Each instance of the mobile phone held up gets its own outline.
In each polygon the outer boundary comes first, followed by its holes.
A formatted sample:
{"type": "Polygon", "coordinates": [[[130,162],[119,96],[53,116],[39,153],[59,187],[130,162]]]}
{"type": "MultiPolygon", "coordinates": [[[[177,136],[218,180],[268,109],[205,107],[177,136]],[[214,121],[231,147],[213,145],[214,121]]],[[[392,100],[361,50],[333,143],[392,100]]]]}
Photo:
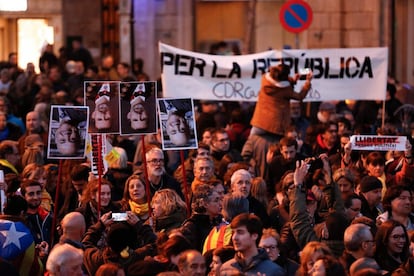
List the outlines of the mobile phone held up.
{"type": "Polygon", "coordinates": [[[302,68],[300,69],[299,70],[299,75],[300,75],[299,79],[302,80],[306,80],[306,76],[311,72],[311,69],[309,68],[302,68]]]}
{"type": "Polygon", "coordinates": [[[125,213],[112,213],[112,217],[114,221],[126,221],[127,219],[127,214],[125,213]]]}

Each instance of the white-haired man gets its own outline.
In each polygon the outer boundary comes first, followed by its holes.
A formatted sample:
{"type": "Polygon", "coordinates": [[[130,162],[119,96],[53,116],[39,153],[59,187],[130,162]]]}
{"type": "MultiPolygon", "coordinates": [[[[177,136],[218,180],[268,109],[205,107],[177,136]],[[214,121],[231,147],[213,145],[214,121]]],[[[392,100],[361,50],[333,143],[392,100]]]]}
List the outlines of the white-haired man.
{"type": "Polygon", "coordinates": [[[76,276],[80,276],[84,275],[82,271],[83,255],[83,251],[72,246],[68,244],[57,244],[50,253],[46,264],[46,268],[49,274],[48,275],[54,276],[67,275],[76,276]]]}
{"type": "Polygon", "coordinates": [[[231,177],[231,187],[232,193],[239,194],[248,199],[249,203],[249,211],[254,214],[258,216],[261,220],[265,228],[270,227],[270,221],[266,209],[266,207],[262,205],[259,201],[250,194],[251,185],[252,177],[248,171],[244,169],[240,169],[235,171],[231,177]]]}

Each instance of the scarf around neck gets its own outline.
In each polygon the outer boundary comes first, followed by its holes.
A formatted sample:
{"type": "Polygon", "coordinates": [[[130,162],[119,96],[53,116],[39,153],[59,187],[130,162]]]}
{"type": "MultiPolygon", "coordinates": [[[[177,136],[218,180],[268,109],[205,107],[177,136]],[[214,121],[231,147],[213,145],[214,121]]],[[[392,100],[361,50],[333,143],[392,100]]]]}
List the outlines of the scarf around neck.
{"type": "Polygon", "coordinates": [[[135,201],[129,200],[129,203],[128,201],[131,211],[134,212],[136,215],[141,216],[142,216],[148,213],[149,212],[149,208],[148,203],[139,204],[134,202],[135,201]]]}

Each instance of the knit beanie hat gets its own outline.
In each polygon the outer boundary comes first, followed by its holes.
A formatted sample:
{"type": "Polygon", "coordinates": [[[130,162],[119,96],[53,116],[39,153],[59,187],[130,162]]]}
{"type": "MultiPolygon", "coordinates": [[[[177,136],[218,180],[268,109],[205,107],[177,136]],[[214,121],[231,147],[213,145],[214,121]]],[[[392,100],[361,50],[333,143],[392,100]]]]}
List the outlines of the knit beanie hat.
{"type": "Polygon", "coordinates": [[[372,176],[366,176],[362,178],[360,185],[360,190],[363,194],[364,193],[377,189],[382,188],[382,184],[380,180],[376,177],[372,176]]]}

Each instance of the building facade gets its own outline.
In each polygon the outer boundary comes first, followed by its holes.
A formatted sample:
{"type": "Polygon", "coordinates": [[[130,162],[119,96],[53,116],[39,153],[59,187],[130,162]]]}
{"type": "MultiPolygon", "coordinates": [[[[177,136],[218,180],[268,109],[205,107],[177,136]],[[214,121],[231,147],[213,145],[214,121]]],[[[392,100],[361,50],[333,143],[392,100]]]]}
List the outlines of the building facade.
{"type": "Polygon", "coordinates": [[[42,45],[52,36],[55,52],[61,47],[70,45],[71,39],[80,38],[85,46],[90,50],[96,62],[105,54],[112,54],[116,61],[130,62],[136,58],[142,58],[145,63],[145,70],[152,79],[157,79],[160,73],[158,46],[159,41],[184,49],[208,53],[214,43],[225,41],[232,45],[237,45],[242,54],[264,51],[269,49],[296,48],[347,48],[370,47],[389,47],[389,73],[402,82],[414,84],[414,1],[400,0],[306,0],[313,10],[313,21],[309,28],[299,34],[294,34],[284,30],[279,20],[279,12],[282,6],[287,0],[243,0],[234,1],[204,0],[87,0],[28,0],[28,11],[20,12],[0,11],[0,59],[6,59],[9,52],[15,51],[19,52],[21,68],[32,58],[35,63],[40,55],[42,45]],[[38,46],[28,47],[28,37],[37,35],[38,46]],[[42,35],[27,26],[43,26],[42,35]],[[40,20],[36,25],[26,20],[40,20]]]}

